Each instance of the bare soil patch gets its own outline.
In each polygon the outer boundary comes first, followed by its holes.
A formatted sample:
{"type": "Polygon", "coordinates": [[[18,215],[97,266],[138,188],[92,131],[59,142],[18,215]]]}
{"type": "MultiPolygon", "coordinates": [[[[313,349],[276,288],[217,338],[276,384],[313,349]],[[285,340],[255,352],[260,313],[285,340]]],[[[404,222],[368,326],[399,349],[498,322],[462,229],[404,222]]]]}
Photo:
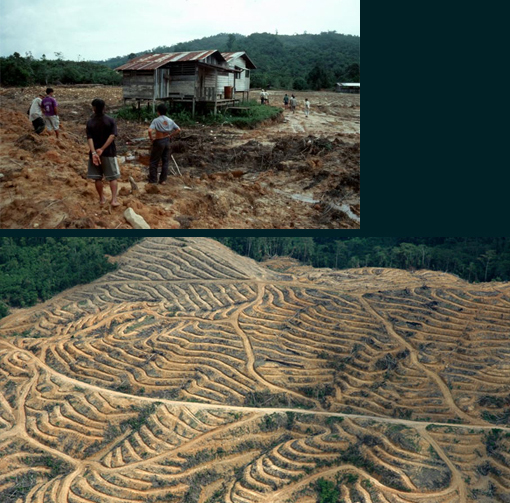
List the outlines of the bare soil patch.
{"type": "Polygon", "coordinates": [[[473,285],[445,273],[366,268],[339,271],[302,267],[293,260],[278,258],[263,265],[239,256],[217,242],[203,238],[152,238],[141,241],[116,260],[120,268],[91,284],[75,287],[38,306],[18,310],[0,321],[0,500],[16,503],[105,502],[299,503],[319,501],[318,484],[334,486],[345,501],[433,502],[442,503],[507,501],[510,478],[508,399],[510,372],[507,360],[510,290],[508,282],[473,285]]]}
{"type": "MultiPolygon", "coordinates": [[[[85,136],[85,124],[90,115],[90,103],[94,97],[104,98],[110,110],[122,105],[122,91],[120,87],[92,86],[56,87],[56,96],[60,105],[61,135],[59,140],[46,132],[39,136],[32,132],[25,110],[40,88],[0,89],[0,164],[2,199],[0,206],[0,228],[131,228],[123,217],[123,211],[130,206],[154,228],[358,228],[360,224],[359,119],[359,97],[325,92],[307,93],[313,107],[309,118],[299,106],[295,114],[285,109],[282,119],[248,131],[226,126],[211,127],[198,124],[183,128],[182,134],[172,145],[172,154],[183,176],[171,175],[167,185],[151,188],[146,186],[150,143],[146,139],[148,125],[119,120],[117,144],[122,176],[119,183],[121,207],[100,207],[93,183],[86,179],[88,149],[85,136]],[[133,193],[129,176],[137,183],[139,190],[133,193]]],[[[271,91],[271,104],[281,104],[284,92],[271,91]]],[[[169,167],[177,171],[172,160],[169,167]]]]}

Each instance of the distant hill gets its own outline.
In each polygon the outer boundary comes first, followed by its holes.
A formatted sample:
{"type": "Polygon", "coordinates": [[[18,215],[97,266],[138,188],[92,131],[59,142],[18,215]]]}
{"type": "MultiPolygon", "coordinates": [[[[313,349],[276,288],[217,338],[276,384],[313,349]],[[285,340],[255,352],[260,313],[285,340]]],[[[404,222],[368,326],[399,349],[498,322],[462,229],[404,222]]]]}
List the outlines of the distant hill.
{"type": "Polygon", "coordinates": [[[174,52],[216,49],[223,51],[246,51],[258,69],[252,73],[252,87],[263,87],[267,86],[300,89],[311,88],[315,89],[332,87],[337,81],[360,81],[360,36],[344,35],[331,31],[317,35],[307,34],[287,36],[264,33],[255,33],[248,36],[225,33],[168,46],[160,46],[147,50],[98,62],[115,69],[134,57],[151,52],[174,52]]]}

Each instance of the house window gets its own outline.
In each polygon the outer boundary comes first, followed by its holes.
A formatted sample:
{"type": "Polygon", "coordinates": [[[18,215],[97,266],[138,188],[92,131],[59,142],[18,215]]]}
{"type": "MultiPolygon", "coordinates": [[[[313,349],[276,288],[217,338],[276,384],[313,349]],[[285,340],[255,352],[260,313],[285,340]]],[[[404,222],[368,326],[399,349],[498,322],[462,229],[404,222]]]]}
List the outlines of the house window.
{"type": "Polygon", "coordinates": [[[249,70],[245,70],[245,77],[248,78],[250,77],[250,72],[249,70]]]}

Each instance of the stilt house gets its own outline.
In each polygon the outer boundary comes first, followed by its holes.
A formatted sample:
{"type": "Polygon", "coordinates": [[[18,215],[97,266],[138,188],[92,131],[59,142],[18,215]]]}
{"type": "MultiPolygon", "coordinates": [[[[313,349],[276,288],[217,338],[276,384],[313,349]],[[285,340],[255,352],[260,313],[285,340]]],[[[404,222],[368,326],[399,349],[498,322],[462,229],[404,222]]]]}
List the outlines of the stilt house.
{"type": "Polygon", "coordinates": [[[225,76],[219,76],[219,87],[223,86],[224,88],[233,87],[233,96],[237,93],[242,93],[243,101],[248,100],[249,98],[250,82],[250,72],[257,68],[245,52],[226,52],[222,53],[230,68],[236,70],[236,72],[225,76]]]}
{"type": "Polygon", "coordinates": [[[226,77],[242,71],[229,66],[226,60],[219,51],[215,50],[207,51],[183,52],[158,54],[150,53],[133,59],[115,69],[123,74],[123,100],[153,101],[170,101],[190,104],[194,113],[196,105],[208,106],[216,111],[218,106],[226,106],[234,103],[233,96],[226,100],[224,87],[218,84],[220,77],[226,77]]]}

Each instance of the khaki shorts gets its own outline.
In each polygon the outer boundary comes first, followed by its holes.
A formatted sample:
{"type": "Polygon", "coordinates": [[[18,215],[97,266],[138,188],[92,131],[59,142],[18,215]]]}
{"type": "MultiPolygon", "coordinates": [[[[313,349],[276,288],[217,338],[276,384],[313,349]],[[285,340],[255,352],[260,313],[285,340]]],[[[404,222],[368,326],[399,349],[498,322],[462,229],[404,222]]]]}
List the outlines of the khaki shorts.
{"type": "Polygon", "coordinates": [[[59,117],[57,116],[45,116],[44,119],[46,127],[49,131],[58,130],[59,128],[59,117]]]}
{"type": "Polygon", "coordinates": [[[103,176],[107,181],[117,180],[116,179],[120,178],[120,170],[117,161],[116,157],[101,157],[101,164],[98,166],[94,165],[89,157],[87,178],[97,180],[102,180],[103,176]]]}

